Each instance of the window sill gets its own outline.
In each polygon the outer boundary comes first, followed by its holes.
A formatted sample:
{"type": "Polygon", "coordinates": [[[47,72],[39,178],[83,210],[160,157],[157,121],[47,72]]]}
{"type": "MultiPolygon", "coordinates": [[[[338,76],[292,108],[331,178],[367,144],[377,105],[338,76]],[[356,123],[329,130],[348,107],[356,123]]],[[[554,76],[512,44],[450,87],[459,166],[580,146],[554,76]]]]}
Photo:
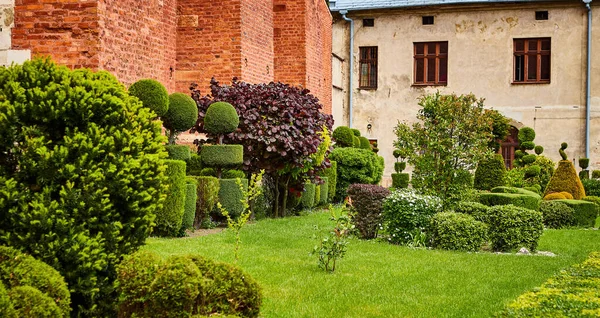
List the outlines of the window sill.
{"type": "Polygon", "coordinates": [[[514,81],[510,84],[515,85],[526,85],[545,84],[549,84],[552,82],[548,81],[530,82],[514,82],[514,81]]]}
{"type": "Polygon", "coordinates": [[[373,91],[377,90],[377,87],[360,87],[357,89],[362,90],[368,90],[373,91]]]}
{"type": "Polygon", "coordinates": [[[410,86],[414,87],[418,87],[435,86],[447,86],[447,83],[441,83],[437,84],[429,83],[415,83],[410,86]]]}

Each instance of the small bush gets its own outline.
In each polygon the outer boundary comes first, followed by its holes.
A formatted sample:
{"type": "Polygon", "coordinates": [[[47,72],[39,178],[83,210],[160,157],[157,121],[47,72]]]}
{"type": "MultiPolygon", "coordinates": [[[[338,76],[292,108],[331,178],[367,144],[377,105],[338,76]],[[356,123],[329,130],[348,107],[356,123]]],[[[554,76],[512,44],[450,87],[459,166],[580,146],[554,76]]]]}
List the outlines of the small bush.
{"type": "Polygon", "coordinates": [[[487,234],[487,226],[482,222],[475,220],[472,216],[464,214],[451,212],[436,213],[431,219],[430,230],[432,247],[449,250],[472,251],[478,251],[486,240],[487,234]]]}
{"type": "Polygon", "coordinates": [[[0,282],[0,317],[13,318],[17,317],[15,310],[12,304],[6,288],[2,282],[0,282]]]}
{"type": "Polygon", "coordinates": [[[368,150],[355,148],[336,148],[330,153],[330,158],[337,162],[337,171],[336,200],[341,201],[346,195],[346,191],[349,185],[354,183],[367,184],[376,184],[380,182],[383,172],[383,166],[378,156],[373,152],[368,150]]]}
{"type": "Polygon", "coordinates": [[[595,179],[600,179],[600,170],[592,170],[592,178],[595,179]]]}
{"type": "Polygon", "coordinates": [[[8,291],[8,293],[17,317],[22,318],[58,318],[65,317],[53,299],[43,293],[39,290],[30,286],[17,286],[8,291]]]}
{"type": "Polygon", "coordinates": [[[353,128],[351,128],[352,132],[353,132],[354,136],[358,137],[362,137],[361,136],[360,130],[353,128]]]}
{"type": "Polygon", "coordinates": [[[356,148],[361,148],[361,142],[359,137],[355,136],[353,138],[353,147],[356,148]]]}
{"type": "Polygon", "coordinates": [[[333,131],[333,135],[332,136],[336,144],[336,146],[343,147],[353,147],[354,143],[354,134],[352,130],[348,127],[343,126],[339,126],[333,131]]]}
{"type": "Polygon", "coordinates": [[[197,200],[197,181],[193,178],[186,178],[186,191],[184,208],[184,212],[180,234],[182,234],[186,230],[193,229],[196,212],[197,200]]]}
{"type": "Polygon", "coordinates": [[[219,179],[208,176],[196,176],[194,177],[197,187],[197,194],[196,209],[194,221],[194,226],[197,230],[206,218],[207,219],[215,207],[219,197],[218,197],[220,186],[219,179]]]}
{"type": "Polygon", "coordinates": [[[185,145],[166,145],[165,148],[169,156],[168,157],[169,159],[176,160],[188,161],[191,157],[191,153],[189,147],[185,145]]]}
{"type": "Polygon", "coordinates": [[[521,143],[526,142],[530,142],[534,140],[536,136],[535,130],[529,127],[524,127],[520,129],[518,133],[518,139],[521,143]]]}
{"type": "Polygon", "coordinates": [[[589,170],[583,170],[579,172],[578,175],[580,179],[580,180],[584,181],[582,180],[590,179],[590,177],[589,170]]]}
{"type": "Polygon", "coordinates": [[[502,186],[506,185],[506,169],[505,165],[504,160],[501,155],[494,155],[491,159],[485,160],[480,161],[475,172],[474,185],[474,189],[485,190],[489,190],[493,188],[498,186],[502,186]]]}
{"type": "Polygon", "coordinates": [[[319,204],[321,204],[322,205],[327,203],[329,199],[329,178],[327,177],[321,177],[324,183],[320,186],[320,192],[321,192],[320,196],[320,200],[319,204]]]}
{"type": "Polygon", "coordinates": [[[537,165],[530,165],[532,166],[525,167],[524,170],[524,174],[525,178],[534,178],[540,175],[541,171],[541,167],[537,165]]]}
{"type": "Polygon", "coordinates": [[[169,106],[167,112],[162,118],[164,127],[174,132],[181,132],[189,130],[195,125],[198,118],[198,109],[194,100],[188,95],[181,93],[174,93],[169,96],[169,106]]]}
{"type": "Polygon", "coordinates": [[[599,211],[599,207],[595,203],[582,200],[567,200],[556,200],[553,202],[560,202],[565,204],[574,209],[574,213],[575,225],[581,227],[594,227],[599,211]]]}
{"type": "Polygon", "coordinates": [[[583,185],[576,172],[572,162],[568,160],[561,160],[558,165],[545,190],[545,195],[554,192],[569,192],[575,199],[579,200],[586,195],[583,185]]]}
{"type": "Polygon", "coordinates": [[[410,175],[407,173],[393,173],[391,174],[392,180],[392,187],[396,189],[407,188],[409,184],[410,180],[410,175]]]}
{"type": "Polygon", "coordinates": [[[534,147],[534,151],[537,155],[541,155],[542,154],[544,150],[543,146],[539,145],[537,145],[534,147]]]}
{"type": "Polygon", "coordinates": [[[308,209],[312,209],[315,205],[315,194],[316,188],[315,184],[311,183],[306,183],[304,186],[304,192],[302,193],[301,202],[303,208],[308,209]]]}
{"type": "Polygon", "coordinates": [[[326,176],[328,180],[328,201],[330,202],[334,202],[334,198],[336,194],[337,182],[337,162],[333,160],[330,160],[331,167],[324,170],[322,174],[325,178],[326,176]]]}
{"type": "Polygon", "coordinates": [[[600,196],[600,179],[588,179],[584,180],[581,180],[583,187],[584,185],[584,190],[587,196],[600,196]]]}
{"type": "Polygon", "coordinates": [[[217,135],[230,133],[236,130],[239,124],[239,117],[235,108],[230,104],[226,102],[215,102],[208,107],[204,119],[204,129],[209,133],[217,135]]]}
{"type": "Polygon", "coordinates": [[[135,314],[145,313],[146,303],[150,301],[152,292],[151,285],[159,270],[163,262],[162,258],[154,253],[146,251],[140,251],[126,256],[117,267],[117,289],[119,293],[118,309],[119,317],[131,317],[135,314]]]}
{"type": "MultiPolygon", "coordinates": [[[[229,213],[233,219],[237,218],[243,210],[243,206],[241,202],[243,195],[236,181],[238,179],[219,179],[220,185],[218,197],[221,204],[229,213]]],[[[248,179],[241,179],[243,185],[246,190],[248,186],[248,179]]]]}
{"type": "Polygon", "coordinates": [[[594,196],[587,196],[582,199],[582,200],[594,203],[600,207],[600,197],[594,196]]]}
{"type": "Polygon", "coordinates": [[[136,82],[129,87],[129,94],[138,98],[142,102],[143,106],[152,110],[159,118],[167,113],[169,105],[169,96],[165,87],[158,81],[151,79],[143,79],[136,82]]]}
{"type": "Polygon", "coordinates": [[[542,199],[547,201],[556,200],[567,199],[564,195],[563,193],[559,193],[555,192],[556,193],[551,193],[545,196],[545,197],[542,199]]]}
{"type": "Polygon", "coordinates": [[[231,168],[239,166],[243,163],[243,145],[205,145],[201,147],[200,155],[202,159],[202,163],[206,166],[211,167],[231,168]]]}
{"type": "Polygon", "coordinates": [[[536,185],[528,187],[523,187],[524,190],[530,191],[536,193],[537,195],[541,195],[541,188],[537,183],[536,185]]]}
{"type": "Polygon", "coordinates": [[[489,207],[478,202],[459,201],[455,206],[453,210],[458,213],[466,214],[472,216],[475,220],[486,223],[488,218],[489,212],[489,207]]]}
{"type": "Polygon", "coordinates": [[[541,200],[538,195],[513,194],[514,193],[482,193],[479,197],[479,202],[485,205],[489,206],[508,205],[512,205],[538,211],[541,200]]]}
{"type": "Polygon", "coordinates": [[[383,202],[390,193],[388,189],[377,185],[363,184],[352,184],[348,189],[348,194],[352,201],[352,211],[351,220],[360,234],[360,237],[364,239],[371,239],[376,238],[379,227],[381,223],[382,207],[383,202]]]}
{"type": "Polygon", "coordinates": [[[369,138],[364,137],[360,136],[362,137],[359,137],[360,141],[360,148],[368,150],[372,150],[371,145],[368,139],[369,138]]]}
{"type": "Polygon", "coordinates": [[[386,199],[383,204],[383,218],[386,230],[389,235],[388,241],[397,244],[404,244],[410,241],[413,235],[417,232],[424,232],[428,226],[431,218],[434,214],[440,212],[442,208],[441,199],[437,197],[417,194],[413,189],[402,189],[393,191],[386,199]]]}
{"type": "Polygon", "coordinates": [[[500,186],[492,189],[491,190],[492,193],[507,193],[518,194],[529,195],[537,197],[539,197],[539,193],[538,195],[535,191],[528,190],[523,188],[515,187],[508,187],[500,186]]]}
{"type": "Polygon", "coordinates": [[[193,153],[195,154],[191,154],[190,158],[186,161],[186,175],[196,176],[200,176],[200,171],[203,169],[201,157],[197,154],[193,153]]]}
{"type": "Polygon", "coordinates": [[[156,212],[154,234],[160,236],[176,236],[179,232],[182,222],[184,213],[185,205],[186,183],[185,178],[185,161],[167,159],[163,161],[167,167],[165,174],[168,179],[166,183],[169,189],[166,199],[163,206],[163,209],[156,212]]]}
{"type": "Polygon", "coordinates": [[[586,170],[589,166],[590,159],[588,158],[581,158],[578,160],[579,166],[580,168],[586,170]]]}
{"type": "Polygon", "coordinates": [[[557,201],[543,201],[540,206],[540,210],[543,215],[543,222],[546,227],[551,228],[558,229],[575,225],[574,213],[574,209],[570,207],[564,203],[557,201]]]}
{"type": "Polygon", "coordinates": [[[574,199],[572,195],[568,192],[561,192],[559,193],[563,195],[565,199],[573,200],[574,199]]]}
{"type": "Polygon", "coordinates": [[[491,207],[488,220],[489,230],[489,236],[494,250],[499,251],[508,251],[522,247],[526,247],[531,251],[537,250],[538,241],[543,231],[543,217],[541,212],[525,208],[512,205],[500,205],[491,207]]]}
{"type": "Polygon", "coordinates": [[[396,173],[401,173],[406,167],[406,162],[395,162],[394,165],[394,169],[396,173]]]}
{"type": "Polygon", "coordinates": [[[525,154],[521,159],[524,164],[528,165],[534,163],[537,157],[536,155],[532,154],[525,154]]]}

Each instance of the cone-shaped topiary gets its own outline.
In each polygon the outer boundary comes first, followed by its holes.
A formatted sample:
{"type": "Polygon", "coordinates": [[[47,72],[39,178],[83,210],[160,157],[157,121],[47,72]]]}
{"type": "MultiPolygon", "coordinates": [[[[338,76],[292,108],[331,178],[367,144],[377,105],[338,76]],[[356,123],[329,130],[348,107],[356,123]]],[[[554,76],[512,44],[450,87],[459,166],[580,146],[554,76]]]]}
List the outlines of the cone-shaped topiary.
{"type": "Polygon", "coordinates": [[[169,96],[169,109],[163,117],[162,115],[163,125],[169,132],[169,143],[174,144],[177,135],[181,132],[189,130],[195,125],[198,118],[198,109],[194,100],[188,95],[181,93],[174,93],[169,96]]]}
{"type": "Polygon", "coordinates": [[[487,160],[480,161],[475,172],[474,185],[474,189],[485,190],[490,190],[493,188],[506,185],[506,169],[503,157],[497,154],[487,160]]]}
{"type": "Polygon", "coordinates": [[[333,135],[332,136],[336,144],[336,146],[341,147],[353,147],[354,141],[354,136],[353,131],[349,127],[343,126],[339,126],[333,131],[333,135]]]}
{"type": "Polygon", "coordinates": [[[224,102],[215,102],[208,107],[206,114],[204,118],[204,127],[206,131],[212,134],[227,134],[233,132],[238,127],[239,123],[239,117],[236,110],[231,104],[224,102]]]}
{"type": "Polygon", "coordinates": [[[575,200],[579,200],[585,196],[585,191],[583,186],[572,163],[568,160],[561,160],[558,164],[558,168],[556,169],[547,186],[544,193],[544,197],[551,193],[558,192],[567,192],[571,194],[575,200]]]}
{"type": "Polygon", "coordinates": [[[143,106],[152,110],[159,117],[161,117],[167,113],[169,106],[169,96],[165,87],[158,81],[151,79],[143,79],[136,82],[129,87],[129,94],[138,98],[142,102],[143,106]]]}

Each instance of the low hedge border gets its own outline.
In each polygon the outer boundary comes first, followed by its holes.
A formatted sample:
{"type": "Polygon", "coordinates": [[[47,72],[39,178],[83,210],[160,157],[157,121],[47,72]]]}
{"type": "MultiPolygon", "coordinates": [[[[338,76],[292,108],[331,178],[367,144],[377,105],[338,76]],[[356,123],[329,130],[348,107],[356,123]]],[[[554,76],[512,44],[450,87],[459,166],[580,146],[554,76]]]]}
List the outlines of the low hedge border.
{"type": "MultiPolygon", "coordinates": [[[[482,193],[479,197],[479,202],[483,204],[488,206],[507,205],[511,204],[515,206],[521,207],[537,211],[539,211],[540,207],[541,200],[540,196],[536,195],[521,194],[511,193],[482,193]]],[[[529,192],[531,191],[523,190],[529,192]]]]}
{"type": "Polygon", "coordinates": [[[563,199],[559,200],[553,200],[556,202],[560,202],[564,203],[570,207],[574,209],[574,214],[575,226],[584,227],[594,227],[599,211],[599,207],[595,203],[583,200],[568,200],[563,199]]]}
{"type": "Polygon", "coordinates": [[[241,165],[243,162],[243,145],[206,145],[201,148],[200,158],[202,158],[202,162],[205,166],[210,167],[222,167],[220,168],[235,167],[241,165]]]}

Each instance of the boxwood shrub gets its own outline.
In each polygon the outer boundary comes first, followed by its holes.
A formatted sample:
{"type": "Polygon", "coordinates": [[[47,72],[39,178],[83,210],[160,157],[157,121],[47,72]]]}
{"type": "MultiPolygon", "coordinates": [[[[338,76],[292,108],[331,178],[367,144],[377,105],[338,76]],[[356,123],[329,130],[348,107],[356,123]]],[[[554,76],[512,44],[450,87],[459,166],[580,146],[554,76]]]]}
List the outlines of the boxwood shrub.
{"type": "Polygon", "coordinates": [[[320,187],[320,192],[321,192],[320,196],[320,200],[319,204],[321,204],[322,205],[327,203],[329,199],[329,178],[327,177],[321,177],[322,181],[323,179],[323,183],[320,187]]]}
{"type": "Polygon", "coordinates": [[[403,188],[407,188],[409,184],[410,176],[408,173],[393,173],[391,174],[392,180],[392,187],[398,189],[403,188]]]}
{"type": "Polygon", "coordinates": [[[382,221],[382,208],[383,202],[390,193],[388,189],[377,185],[363,184],[352,184],[348,189],[348,194],[352,201],[352,210],[351,219],[352,223],[356,228],[360,234],[360,237],[364,239],[372,239],[377,237],[378,230],[382,221]]]}
{"type": "Polygon", "coordinates": [[[332,136],[334,140],[337,147],[353,147],[354,143],[354,136],[355,138],[353,131],[349,127],[343,126],[338,126],[333,132],[332,136]]]}
{"type": "Polygon", "coordinates": [[[596,196],[600,197],[600,179],[586,179],[581,181],[584,187],[586,195],[589,196],[596,196]]]}
{"type": "Polygon", "coordinates": [[[209,217],[219,199],[219,192],[220,186],[219,179],[209,176],[194,176],[197,187],[197,194],[196,209],[194,221],[194,228],[198,229],[204,220],[209,217]]]}
{"type": "Polygon", "coordinates": [[[184,145],[166,145],[165,148],[167,152],[169,157],[168,156],[169,159],[187,161],[190,159],[191,155],[190,149],[188,146],[184,145]]]}
{"type": "Polygon", "coordinates": [[[204,145],[201,149],[200,155],[202,159],[202,163],[206,166],[211,167],[218,167],[223,168],[240,166],[243,162],[243,145],[204,145]]]}
{"type": "Polygon", "coordinates": [[[543,222],[546,227],[551,228],[558,229],[575,225],[574,209],[565,204],[565,203],[554,200],[552,201],[543,201],[540,206],[540,210],[543,215],[543,222]]]}
{"type": "MultiPolygon", "coordinates": [[[[241,202],[243,196],[242,192],[237,183],[238,178],[234,179],[219,179],[220,188],[218,194],[219,201],[223,207],[227,210],[232,218],[238,217],[241,213],[243,209],[243,206],[241,202]]],[[[244,188],[247,190],[248,186],[248,179],[240,179],[244,188]]]]}
{"type": "Polygon", "coordinates": [[[377,154],[369,150],[354,148],[334,148],[329,157],[337,162],[337,181],[335,199],[338,202],[345,198],[347,189],[350,184],[358,183],[363,184],[376,184],[380,182],[383,174],[383,166],[377,154]]]}
{"type": "Polygon", "coordinates": [[[576,226],[583,227],[594,227],[599,211],[599,207],[595,203],[582,200],[570,200],[566,199],[564,200],[553,200],[556,202],[560,202],[565,204],[574,209],[574,222],[576,226]]]}
{"type": "Polygon", "coordinates": [[[506,167],[503,159],[501,155],[497,154],[489,159],[480,161],[475,172],[474,183],[474,188],[481,190],[490,190],[495,187],[500,186],[506,185],[506,167]]]}
{"type": "Polygon", "coordinates": [[[315,195],[316,187],[314,183],[305,183],[304,186],[304,191],[302,194],[301,199],[301,203],[302,207],[308,209],[312,209],[315,205],[315,195]]]}
{"type": "Polygon", "coordinates": [[[516,187],[499,186],[491,189],[492,194],[493,193],[508,193],[519,194],[530,195],[538,197],[540,197],[539,194],[534,191],[529,190],[527,189],[516,187]]]}
{"type": "Polygon", "coordinates": [[[486,223],[488,222],[489,211],[489,207],[485,205],[478,202],[460,201],[455,205],[453,209],[456,213],[460,213],[465,214],[472,216],[475,220],[480,221],[486,223]]]}
{"type": "Polygon", "coordinates": [[[404,244],[410,241],[413,235],[423,232],[429,225],[431,216],[441,211],[442,207],[441,199],[435,196],[423,195],[417,193],[412,189],[395,189],[385,200],[383,204],[382,215],[386,231],[389,236],[388,240],[392,243],[399,244],[404,244]]]}
{"type": "Polygon", "coordinates": [[[487,225],[466,214],[450,212],[436,213],[432,218],[429,229],[429,233],[431,237],[431,247],[449,250],[472,251],[478,251],[485,242],[487,238],[487,225]]]}
{"type": "Polygon", "coordinates": [[[185,172],[185,162],[180,160],[174,160],[168,159],[163,161],[167,167],[165,174],[167,175],[168,179],[165,184],[168,188],[168,193],[162,209],[157,211],[156,214],[154,234],[160,236],[177,236],[181,227],[185,208],[186,183],[185,172]]]}
{"type": "Polygon", "coordinates": [[[586,195],[584,187],[578,175],[572,162],[568,160],[560,160],[558,166],[551,178],[544,192],[544,196],[550,193],[557,192],[569,192],[575,199],[579,200],[586,195]]]}
{"type": "Polygon", "coordinates": [[[510,251],[521,247],[525,247],[532,251],[536,250],[540,236],[543,232],[543,217],[541,212],[513,205],[498,205],[490,208],[490,213],[488,218],[489,234],[493,249],[497,251],[510,251]]]}
{"type": "Polygon", "coordinates": [[[186,175],[195,176],[199,176],[203,168],[201,159],[199,155],[195,153],[194,153],[192,154],[191,154],[189,159],[186,160],[186,175]]]}
{"type": "Polygon", "coordinates": [[[336,193],[337,181],[337,162],[333,160],[330,160],[331,167],[323,170],[322,174],[320,174],[324,177],[327,177],[328,181],[328,201],[331,202],[335,202],[334,199],[336,193]]]}
{"type": "Polygon", "coordinates": [[[512,205],[521,207],[533,210],[539,210],[541,200],[538,195],[512,194],[514,193],[481,193],[479,196],[479,202],[483,204],[488,206],[507,205],[512,205]]]}
{"type": "Polygon", "coordinates": [[[142,102],[143,106],[151,110],[159,117],[163,116],[168,111],[169,103],[169,96],[165,87],[159,82],[153,79],[142,79],[132,84],[129,88],[129,94],[138,98],[142,102]]]}
{"type": "Polygon", "coordinates": [[[195,178],[188,177],[186,180],[186,191],[185,198],[184,211],[180,233],[180,234],[184,234],[185,230],[193,229],[194,222],[195,218],[197,201],[197,183],[195,178]]]}

